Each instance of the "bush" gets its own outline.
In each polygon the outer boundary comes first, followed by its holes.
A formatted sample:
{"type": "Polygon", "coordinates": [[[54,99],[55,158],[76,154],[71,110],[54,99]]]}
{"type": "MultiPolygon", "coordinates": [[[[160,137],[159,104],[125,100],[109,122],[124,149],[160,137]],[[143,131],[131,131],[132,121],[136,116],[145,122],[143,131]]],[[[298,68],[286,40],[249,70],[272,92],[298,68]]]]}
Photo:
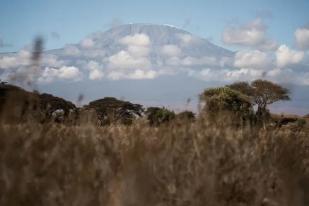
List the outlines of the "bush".
{"type": "Polygon", "coordinates": [[[221,87],[219,88],[213,88],[205,90],[200,96],[200,101],[205,102],[205,105],[203,109],[203,112],[216,123],[218,123],[217,119],[218,120],[222,120],[222,116],[228,117],[224,121],[230,120],[237,125],[244,122],[249,121],[253,121],[254,115],[252,104],[249,97],[239,92],[228,87],[221,87]]]}
{"type": "Polygon", "coordinates": [[[167,123],[174,119],[175,118],[175,114],[174,112],[167,109],[163,107],[164,108],[154,107],[149,107],[146,112],[146,115],[150,125],[155,126],[157,126],[163,123],[167,123]]]}

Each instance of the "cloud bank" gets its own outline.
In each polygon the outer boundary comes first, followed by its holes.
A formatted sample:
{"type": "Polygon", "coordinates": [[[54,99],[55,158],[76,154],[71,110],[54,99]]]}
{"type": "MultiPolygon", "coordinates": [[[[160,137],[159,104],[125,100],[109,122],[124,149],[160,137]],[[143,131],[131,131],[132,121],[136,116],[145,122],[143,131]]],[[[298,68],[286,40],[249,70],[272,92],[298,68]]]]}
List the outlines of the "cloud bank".
{"type": "Polygon", "coordinates": [[[224,43],[229,45],[235,45],[254,48],[256,49],[267,50],[273,50],[277,48],[277,43],[273,40],[267,37],[267,28],[265,24],[263,22],[261,18],[258,18],[246,24],[242,25],[236,25],[228,26],[224,31],[222,37],[224,43]]]}
{"type": "MultiPolygon", "coordinates": [[[[304,28],[300,28],[295,31],[295,40],[297,44],[297,49],[283,44],[279,44],[267,37],[267,27],[260,18],[246,24],[230,26],[223,31],[223,40],[226,44],[239,45],[241,49],[234,53],[214,45],[204,39],[195,36],[189,33],[166,26],[160,28],[155,36],[151,35],[154,30],[150,32],[138,29],[134,32],[117,32],[112,30],[111,34],[107,33],[96,33],[83,39],[77,44],[71,44],[56,52],[45,52],[40,61],[40,70],[38,74],[37,81],[41,83],[50,83],[54,81],[78,81],[85,80],[94,81],[131,79],[140,80],[144,79],[148,80],[167,75],[185,75],[207,81],[224,83],[235,81],[253,80],[259,78],[264,78],[278,82],[282,81],[296,84],[309,85],[309,58],[307,50],[308,30],[304,28]],[[163,30],[167,28],[168,32],[163,30]]],[[[18,53],[0,55],[0,71],[1,79],[5,79],[15,74],[26,74],[26,69],[31,67],[31,51],[22,48],[18,53]]]]}

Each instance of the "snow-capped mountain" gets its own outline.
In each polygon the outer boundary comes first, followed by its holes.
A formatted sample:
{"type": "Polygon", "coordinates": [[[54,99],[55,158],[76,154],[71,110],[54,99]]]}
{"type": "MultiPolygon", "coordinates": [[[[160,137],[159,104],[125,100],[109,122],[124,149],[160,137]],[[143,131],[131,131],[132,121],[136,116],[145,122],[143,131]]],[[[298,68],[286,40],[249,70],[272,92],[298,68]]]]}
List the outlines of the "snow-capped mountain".
{"type": "MultiPolygon", "coordinates": [[[[80,44],[67,45],[63,48],[46,52],[45,60],[43,60],[43,66],[48,67],[59,67],[60,65],[73,66],[82,70],[84,76],[89,72],[88,77],[93,80],[105,78],[110,79],[152,79],[161,75],[173,73],[182,71],[192,73],[192,69],[221,68],[231,65],[231,60],[234,54],[230,51],[215,45],[205,39],[201,38],[181,29],[166,25],[142,24],[129,24],[115,27],[105,32],[98,32],[90,35],[78,43],[80,44]]],[[[44,73],[48,76],[50,68],[44,73]]],[[[47,78],[45,80],[49,81],[51,79],[47,78]]]]}
{"type": "MultiPolygon", "coordinates": [[[[236,53],[216,45],[205,39],[178,28],[168,25],[142,24],[128,24],[114,27],[104,32],[98,32],[91,34],[75,44],[66,45],[62,48],[46,51],[42,55],[39,71],[31,69],[31,49],[23,49],[15,53],[8,53],[0,54],[0,79],[7,80],[18,80],[35,81],[41,90],[66,98],[72,101],[76,100],[80,93],[85,95],[85,102],[106,96],[112,96],[126,99],[147,105],[163,105],[175,108],[184,108],[188,98],[194,100],[190,107],[195,107],[199,94],[207,87],[222,85],[235,81],[262,78],[267,74],[271,80],[287,80],[291,78],[292,82],[300,76],[293,73],[288,73],[292,70],[276,70],[274,57],[260,51],[241,51],[236,53]]],[[[297,112],[301,113],[305,111],[307,105],[301,105],[297,107],[297,112]]],[[[291,102],[287,107],[294,108],[295,102],[291,102]]],[[[299,98],[296,90],[295,97],[299,98]]]]}

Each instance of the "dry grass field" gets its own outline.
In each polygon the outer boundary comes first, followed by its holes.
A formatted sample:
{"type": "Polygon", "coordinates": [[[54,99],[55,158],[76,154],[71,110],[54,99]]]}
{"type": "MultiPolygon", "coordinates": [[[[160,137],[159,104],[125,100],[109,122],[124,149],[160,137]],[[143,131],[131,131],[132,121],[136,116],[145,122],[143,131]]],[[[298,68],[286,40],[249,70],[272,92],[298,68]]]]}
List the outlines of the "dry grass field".
{"type": "Polygon", "coordinates": [[[234,127],[229,125],[225,119],[221,123],[213,124],[205,118],[199,117],[194,123],[180,122],[154,127],[150,127],[144,120],[136,121],[132,126],[115,125],[98,127],[90,123],[76,126],[72,126],[52,123],[48,124],[39,124],[28,122],[17,124],[0,123],[0,205],[11,206],[32,206],[39,205],[52,206],[57,205],[92,206],[99,205],[122,206],[164,206],[233,205],[263,206],[261,205],[300,206],[309,205],[309,145],[308,130],[299,128],[276,128],[234,127]]]}

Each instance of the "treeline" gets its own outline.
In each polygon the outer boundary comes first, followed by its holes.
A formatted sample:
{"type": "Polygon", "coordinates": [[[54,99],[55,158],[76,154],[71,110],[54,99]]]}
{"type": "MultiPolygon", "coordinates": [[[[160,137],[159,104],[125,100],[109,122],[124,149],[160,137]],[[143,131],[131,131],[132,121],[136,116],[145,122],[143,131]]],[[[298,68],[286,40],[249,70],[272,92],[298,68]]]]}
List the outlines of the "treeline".
{"type": "Polygon", "coordinates": [[[150,125],[157,126],[175,119],[180,120],[195,120],[195,114],[190,111],[184,111],[178,114],[164,107],[150,107],[146,108],[140,104],[135,104],[128,101],[120,100],[113,97],[107,97],[90,102],[82,107],[77,107],[74,103],[53,95],[44,93],[41,94],[37,91],[29,92],[17,86],[2,82],[0,85],[0,113],[2,122],[18,122],[33,121],[41,123],[55,122],[59,123],[74,124],[94,123],[100,126],[109,125],[115,123],[130,125],[135,120],[141,118],[146,118],[149,122],[150,125]]]}
{"type": "MultiPolygon", "coordinates": [[[[107,97],[93,101],[83,107],[79,108],[71,102],[55,96],[45,93],[41,94],[37,91],[29,92],[19,87],[2,82],[0,85],[0,111],[2,121],[6,121],[21,122],[29,120],[36,121],[41,123],[54,122],[72,124],[82,124],[91,122],[100,126],[108,125],[118,123],[129,125],[138,119],[142,118],[146,119],[151,126],[157,126],[165,123],[177,121],[180,122],[184,121],[189,122],[194,121],[197,117],[192,111],[184,111],[177,114],[175,112],[164,107],[150,107],[146,108],[142,105],[120,100],[113,97],[107,97]]],[[[269,81],[263,80],[256,80],[251,83],[245,82],[238,82],[221,87],[207,89],[200,94],[200,101],[202,106],[199,112],[198,118],[202,118],[206,117],[215,123],[219,123],[223,118],[225,122],[229,120],[236,126],[247,125],[265,125],[268,123],[285,124],[290,122],[301,121],[300,119],[273,118],[267,106],[277,101],[290,100],[290,95],[289,90],[279,85],[269,81]]],[[[298,124],[305,124],[305,122],[298,122],[298,124]]]]}

